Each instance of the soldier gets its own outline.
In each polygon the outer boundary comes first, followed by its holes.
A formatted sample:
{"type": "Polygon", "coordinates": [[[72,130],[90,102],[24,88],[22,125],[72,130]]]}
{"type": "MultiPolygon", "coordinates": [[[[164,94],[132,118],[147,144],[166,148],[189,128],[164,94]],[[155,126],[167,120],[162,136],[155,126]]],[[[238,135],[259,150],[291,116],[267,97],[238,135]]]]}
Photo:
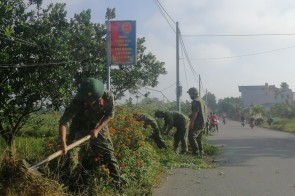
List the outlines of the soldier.
{"type": "Polygon", "coordinates": [[[151,115],[140,113],[136,113],[132,116],[138,121],[143,121],[144,123],[144,127],[147,128],[147,126],[151,126],[153,130],[153,135],[152,133],[151,137],[155,142],[158,147],[158,148],[162,149],[162,148],[166,149],[167,147],[160,133],[160,131],[157,123],[155,119],[150,116],[151,115]]]}
{"type": "MultiPolygon", "coordinates": [[[[70,174],[75,174],[83,175],[78,168],[94,169],[100,166],[105,165],[116,184],[116,185],[120,183],[121,178],[119,174],[118,163],[114,155],[114,150],[107,125],[114,115],[114,101],[112,93],[104,90],[103,82],[93,78],[87,78],[80,86],[76,95],[67,108],[59,121],[59,131],[61,142],[61,148],[64,155],[67,153],[67,143],[70,143],[87,135],[92,135],[89,144],[83,145],[68,153],[67,165],[71,172],[70,174]],[[71,120],[71,124],[69,130],[68,141],[67,138],[67,130],[66,126],[71,120]],[[80,171],[74,173],[77,169],[80,171]]],[[[67,179],[72,176],[66,176],[67,179]]]]}
{"type": "Polygon", "coordinates": [[[185,154],[187,151],[187,135],[188,125],[189,119],[183,114],[179,112],[169,112],[159,111],[159,110],[155,112],[155,116],[158,118],[164,118],[165,123],[163,128],[161,129],[165,132],[163,133],[169,134],[169,132],[174,126],[176,129],[176,131],[174,135],[174,142],[173,147],[174,145],[174,151],[176,151],[178,147],[180,142],[181,142],[181,154],[185,154]]]}
{"type": "Polygon", "coordinates": [[[192,100],[192,104],[191,102],[192,107],[192,111],[189,126],[189,130],[188,137],[190,145],[192,149],[192,154],[194,155],[198,155],[202,157],[204,153],[202,137],[203,137],[203,132],[204,132],[207,120],[207,107],[205,102],[198,96],[198,92],[196,88],[190,88],[187,92],[192,100]]]}

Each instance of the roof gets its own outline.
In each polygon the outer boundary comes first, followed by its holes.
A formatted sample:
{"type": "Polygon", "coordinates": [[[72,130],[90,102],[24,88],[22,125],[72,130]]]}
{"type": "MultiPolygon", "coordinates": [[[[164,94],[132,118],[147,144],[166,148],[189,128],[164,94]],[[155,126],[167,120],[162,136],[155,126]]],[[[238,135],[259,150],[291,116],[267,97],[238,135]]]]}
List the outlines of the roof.
{"type": "Polygon", "coordinates": [[[275,85],[266,85],[268,86],[264,85],[259,85],[255,86],[238,86],[240,92],[246,90],[265,90],[266,88],[271,89],[276,89],[275,85]]]}

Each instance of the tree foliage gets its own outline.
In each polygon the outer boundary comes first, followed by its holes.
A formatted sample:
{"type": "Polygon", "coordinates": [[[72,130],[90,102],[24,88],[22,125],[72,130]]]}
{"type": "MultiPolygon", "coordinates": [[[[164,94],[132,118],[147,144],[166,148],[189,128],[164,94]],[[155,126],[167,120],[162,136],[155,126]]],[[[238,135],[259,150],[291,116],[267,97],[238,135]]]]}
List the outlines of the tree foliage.
{"type": "Polygon", "coordinates": [[[221,99],[219,100],[217,105],[219,113],[221,113],[225,112],[227,115],[229,117],[233,119],[237,119],[237,117],[241,107],[241,99],[239,98],[229,97],[227,98],[221,99]]]}
{"type": "MultiPolygon", "coordinates": [[[[66,105],[76,90],[80,82],[87,77],[95,77],[106,81],[107,77],[105,68],[106,62],[106,28],[104,24],[91,23],[91,10],[83,11],[70,19],[66,18],[67,13],[65,9],[66,4],[57,3],[51,4],[45,8],[41,8],[42,0],[31,0],[26,4],[21,0],[0,1],[0,82],[0,133],[10,147],[13,142],[13,138],[18,134],[30,115],[35,112],[47,109],[57,110],[62,106],[66,105]]],[[[121,98],[126,91],[137,92],[141,87],[148,86],[155,87],[158,83],[158,75],[166,73],[163,62],[158,61],[152,53],[147,53],[144,46],[145,38],[138,38],[137,49],[138,47],[138,59],[137,64],[128,66],[122,65],[111,70],[111,87],[116,99],[121,98]]],[[[115,18],[115,9],[108,9],[106,16],[110,19],[115,18]]]]}
{"type": "Polygon", "coordinates": [[[207,101],[207,105],[209,109],[210,107],[211,111],[215,111],[217,109],[217,105],[216,96],[212,93],[208,92],[207,94],[203,96],[203,100],[206,100],[207,101]]]}

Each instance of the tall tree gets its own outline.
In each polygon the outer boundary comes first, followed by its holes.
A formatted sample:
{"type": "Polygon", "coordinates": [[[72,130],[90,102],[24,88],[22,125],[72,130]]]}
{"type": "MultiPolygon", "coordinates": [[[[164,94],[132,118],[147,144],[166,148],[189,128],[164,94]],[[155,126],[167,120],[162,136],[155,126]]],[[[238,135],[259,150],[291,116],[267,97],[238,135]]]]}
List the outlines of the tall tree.
{"type": "Polygon", "coordinates": [[[217,109],[217,105],[216,96],[212,93],[208,92],[207,94],[203,96],[203,100],[206,100],[207,102],[207,106],[212,110],[210,111],[215,111],[217,109]]]}
{"type": "MultiPolygon", "coordinates": [[[[67,20],[66,15],[65,4],[51,4],[45,9],[41,9],[42,0],[30,0],[28,5],[21,0],[9,0],[0,2],[0,50],[0,134],[5,140],[7,144],[11,147],[15,136],[19,133],[21,129],[31,114],[37,111],[48,109],[57,110],[68,102],[82,80],[87,77],[96,77],[106,81],[105,67],[106,61],[106,29],[104,24],[96,24],[91,22],[91,11],[87,10],[75,15],[73,19],[67,20]]],[[[112,88],[116,99],[122,97],[126,91],[136,92],[140,87],[149,86],[153,87],[157,85],[159,75],[166,73],[163,62],[158,61],[152,53],[146,53],[144,45],[145,38],[138,38],[138,61],[136,65],[130,66],[121,66],[117,69],[113,69],[111,73],[112,77],[112,88]]],[[[111,18],[115,16],[114,10],[109,14],[111,18]]]]}
{"type": "Polygon", "coordinates": [[[219,100],[217,105],[218,109],[219,112],[222,113],[224,112],[228,114],[226,115],[233,119],[236,119],[238,115],[238,113],[242,105],[241,104],[241,99],[239,98],[229,97],[227,98],[221,99],[219,100]]]}

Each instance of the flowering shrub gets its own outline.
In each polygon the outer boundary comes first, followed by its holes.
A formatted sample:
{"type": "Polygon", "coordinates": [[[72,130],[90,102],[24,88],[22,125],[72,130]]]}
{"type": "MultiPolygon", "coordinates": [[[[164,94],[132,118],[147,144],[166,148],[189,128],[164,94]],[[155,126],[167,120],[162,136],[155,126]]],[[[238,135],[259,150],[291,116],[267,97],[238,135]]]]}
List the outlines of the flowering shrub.
{"type": "Polygon", "coordinates": [[[134,182],[135,183],[145,183],[149,176],[153,175],[159,166],[159,162],[157,161],[159,158],[156,152],[146,139],[152,132],[151,128],[143,129],[143,123],[135,120],[132,113],[128,113],[127,109],[124,107],[118,107],[116,110],[116,114],[115,118],[111,121],[109,126],[110,132],[113,142],[115,151],[115,155],[119,163],[122,175],[128,183],[134,182]]]}

